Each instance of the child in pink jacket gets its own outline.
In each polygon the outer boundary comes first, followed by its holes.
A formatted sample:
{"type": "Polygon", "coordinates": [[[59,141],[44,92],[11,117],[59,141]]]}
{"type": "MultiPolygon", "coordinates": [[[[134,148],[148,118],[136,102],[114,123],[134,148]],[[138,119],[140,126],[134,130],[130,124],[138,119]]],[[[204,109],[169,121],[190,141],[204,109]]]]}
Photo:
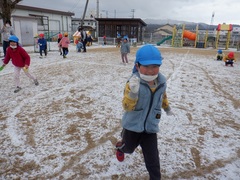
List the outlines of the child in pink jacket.
{"type": "Polygon", "coordinates": [[[60,47],[61,45],[62,49],[63,58],[66,58],[66,56],[68,53],[69,52],[68,47],[70,43],[70,41],[68,37],[68,33],[66,32],[65,31],[64,36],[61,40],[58,45],[60,47]]]}

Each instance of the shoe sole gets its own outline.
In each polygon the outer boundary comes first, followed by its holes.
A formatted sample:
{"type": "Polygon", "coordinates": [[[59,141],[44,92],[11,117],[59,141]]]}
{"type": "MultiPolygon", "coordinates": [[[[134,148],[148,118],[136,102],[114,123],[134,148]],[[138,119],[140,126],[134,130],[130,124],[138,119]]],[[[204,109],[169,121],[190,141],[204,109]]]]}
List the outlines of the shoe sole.
{"type": "Polygon", "coordinates": [[[124,161],[124,153],[118,150],[117,149],[116,154],[117,160],[120,162],[124,161]]]}
{"type": "Polygon", "coordinates": [[[21,89],[22,88],[14,90],[14,93],[16,93],[20,91],[21,89]]]}

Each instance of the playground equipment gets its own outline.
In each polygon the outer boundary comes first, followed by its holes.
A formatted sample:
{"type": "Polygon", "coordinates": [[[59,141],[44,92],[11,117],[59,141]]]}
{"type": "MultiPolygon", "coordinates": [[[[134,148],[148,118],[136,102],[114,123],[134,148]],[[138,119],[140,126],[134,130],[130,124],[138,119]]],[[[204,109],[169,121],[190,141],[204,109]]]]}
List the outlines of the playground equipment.
{"type": "MultiPolygon", "coordinates": [[[[195,41],[196,39],[196,33],[194,33],[188,30],[185,30],[185,25],[185,24],[181,26],[183,27],[178,26],[178,29],[176,25],[175,25],[173,29],[172,42],[172,46],[175,47],[183,47],[183,39],[185,38],[191,41],[195,41]]],[[[195,47],[195,42],[194,45],[195,47]]]]}
{"type": "Polygon", "coordinates": [[[192,44],[193,47],[198,48],[204,48],[206,47],[207,39],[207,34],[199,34],[198,30],[198,26],[197,24],[195,32],[190,31],[185,29],[185,25],[181,25],[183,26],[181,28],[174,26],[173,31],[172,42],[172,46],[175,47],[183,47],[181,46],[192,44]]]}
{"type": "Polygon", "coordinates": [[[163,38],[161,41],[157,42],[157,44],[158,46],[165,42],[167,40],[173,39],[172,38],[172,36],[170,36],[163,38]]]}
{"type": "Polygon", "coordinates": [[[225,43],[225,49],[227,50],[229,46],[230,41],[230,37],[232,29],[233,29],[231,24],[218,24],[218,26],[216,30],[217,30],[216,43],[215,47],[216,47],[217,50],[220,42],[223,44],[225,43]],[[220,37],[220,31],[227,31],[227,35],[220,37]]]}
{"type": "Polygon", "coordinates": [[[182,47],[183,45],[183,33],[185,26],[184,24],[181,29],[179,25],[178,28],[175,24],[173,28],[172,39],[172,46],[175,47],[182,47]]]}
{"type": "Polygon", "coordinates": [[[184,30],[183,33],[183,38],[186,38],[190,40],[195,41],[196,37],[196,33],[190,32],[192,31],[184,30]]]}

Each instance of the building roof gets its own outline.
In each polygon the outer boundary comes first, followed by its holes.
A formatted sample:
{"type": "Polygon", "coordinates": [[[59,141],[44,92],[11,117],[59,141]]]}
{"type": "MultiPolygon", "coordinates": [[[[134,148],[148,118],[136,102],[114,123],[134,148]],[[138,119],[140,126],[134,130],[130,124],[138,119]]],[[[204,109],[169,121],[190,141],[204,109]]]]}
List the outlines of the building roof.
{"type": "Polygon", "coordinates": [[[26,10],[30,11],[28,10],[44,13],[45,11],[45,13],[60,14],[60,15],[73,16],[75,15],[75,13],[62,11],[54,10],[50,9],[46,9],[37,7],[28,6],[16,4],[15,9],[26,10]]]}
{"type": "Polygon", "coordinates": [[[147,25],[142,19],[138,18],[94,18],[98,21],[115,21],[115,22],[119,21],[123,21],[136,22],[140,22],[143,26],[147,26],[147,25]]]}
{"type": "MultiPolygon", "coordinates": [[[[84,18],[84,21],[95,21],[93,22],[97,21],[93,18],[84,18]]],[[[72,21],[79,21],[79,22],[83,19],[81,18],[72,18],[72,21]]]]}

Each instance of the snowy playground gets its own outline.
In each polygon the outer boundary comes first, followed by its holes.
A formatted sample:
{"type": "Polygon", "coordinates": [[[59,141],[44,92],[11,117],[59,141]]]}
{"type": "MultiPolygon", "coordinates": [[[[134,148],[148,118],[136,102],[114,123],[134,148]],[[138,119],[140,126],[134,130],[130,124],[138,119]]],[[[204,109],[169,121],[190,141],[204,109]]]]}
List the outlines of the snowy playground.
{"type": "MultiPolygon", "coordinates": [[[[0,72],[0,134],[1,149],[0,156],[0,179],[84,179],[110,179],[114,180],[137,179],[148,179],[148,175],[140,148],[130,155],[126,155],[124,162],[118,162],[115,156],[114,145],[120,138],[121,127],[120,123],[123,112],[121,104],[124,86],[131,73],[136,52],[139,47],[131,47],[131,52],[128,56],[131,63],[125,65],[121,64],[120,53],[118,47],[94,45],[87,48],[87,53],[77,53],[74,46],[70,45],[70,51],[67,58],[63,59],[57,51],[57,45],[52,44],[50,48],[55,49],[49,52],[47,58],[39,59],[39,53],[33,53],[32,47],[24,48],[30,53],[31,59],[30,72],[38,78],[39,86],[36,86],[21,72],[22,90],[18,93],[13,93],[14,88],[13,77],[13,66],[10,62],[4,70],[0,72]]],[[[158,135],[158,145],[159,149],[162,175],[163,179],[190,179],[196,180],[205,179],[238,180],[240,176],[240,78],[240,52],[235,52],[237,60],[233,67],[226,67],[222,61],[214,61],[216,50],[189,48],[175,48],[160,46],[159,48],[164,58],[160,71],[166,76],[168,86],[167,91],[170,103],[175,116],[168,116],[163,112],[160,124],[161,131],[158,135]]]]}

